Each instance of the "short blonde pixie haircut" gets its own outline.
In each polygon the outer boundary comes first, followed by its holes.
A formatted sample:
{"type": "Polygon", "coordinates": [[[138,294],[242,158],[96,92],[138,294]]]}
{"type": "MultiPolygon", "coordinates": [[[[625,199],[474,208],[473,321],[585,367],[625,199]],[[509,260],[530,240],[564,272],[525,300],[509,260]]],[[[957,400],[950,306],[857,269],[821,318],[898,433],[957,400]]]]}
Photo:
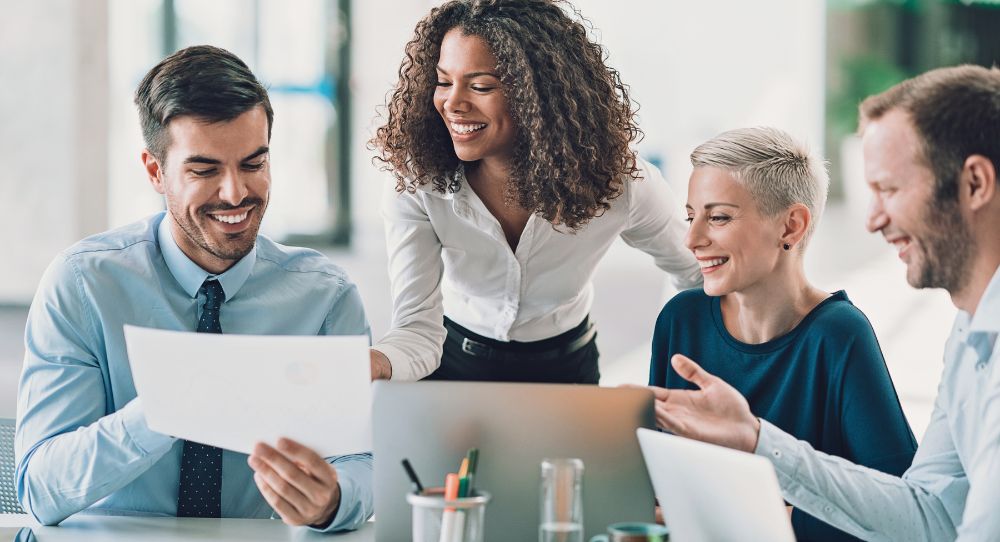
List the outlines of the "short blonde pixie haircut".
{"type": "Polygon", "coordinates": [[[751,195],[763,215],[772,217],[796,204],[803,204],[809,209],[812,219],[799,248],[805,247],[813,233],[825,206],[828,191],[829,179],[824,161],[784,131],[769,127],[752,127],[727,131],[698,146],[690,156],[693,167],[715,167],[728,171],[751,195]]]}

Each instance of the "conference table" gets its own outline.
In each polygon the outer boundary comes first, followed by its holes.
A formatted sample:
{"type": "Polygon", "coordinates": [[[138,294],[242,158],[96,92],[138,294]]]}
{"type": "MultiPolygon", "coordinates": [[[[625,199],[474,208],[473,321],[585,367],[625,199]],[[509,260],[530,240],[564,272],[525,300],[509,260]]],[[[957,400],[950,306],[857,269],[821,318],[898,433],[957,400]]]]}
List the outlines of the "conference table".
{"type": "Polygon", "coordinates": [[[69,518],[56,527],[41,526],[29,515],[0,514],[0,542],[173,542],[177,541],[286,542],[304,542],[322,540],[333,542],[374,542],[375,525],[370,522],[357,531],[331,534],[317,533],[305,528],[287,526],[279,520],[259,519],[215,519],[121,516],[78,514],[69,518]]]}

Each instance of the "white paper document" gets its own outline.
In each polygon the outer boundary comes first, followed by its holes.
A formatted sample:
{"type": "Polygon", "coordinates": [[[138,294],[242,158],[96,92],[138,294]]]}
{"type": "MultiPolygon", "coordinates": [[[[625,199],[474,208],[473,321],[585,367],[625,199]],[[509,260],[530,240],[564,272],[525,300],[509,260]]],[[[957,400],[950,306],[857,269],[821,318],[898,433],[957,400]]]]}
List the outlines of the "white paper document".
{"type": "Polygon", "coordinates": [[[368,337],[362,336],[270,336],[182,332],[124,326],[132,377],[149,426],[154,431],[226,449],[249,454],[257,441],[274,446],[279,437],[287,437],[311,448],[324,457],[371,451],[371,387],[368,337]]]}

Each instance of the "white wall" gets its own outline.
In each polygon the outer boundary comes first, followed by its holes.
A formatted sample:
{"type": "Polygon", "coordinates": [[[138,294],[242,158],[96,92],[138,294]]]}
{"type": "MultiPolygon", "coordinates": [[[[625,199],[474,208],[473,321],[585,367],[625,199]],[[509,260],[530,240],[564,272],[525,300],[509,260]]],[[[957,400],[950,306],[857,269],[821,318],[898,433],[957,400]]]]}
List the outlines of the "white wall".
{"type": "Polygon", "coordinates": [[[381,220],[378,207],[382,188],[392,176],[379,171],[372,163],[373,153],[366,148],[366,143],[374,134],[380,123],[375,110],[383,105],[398,79],[398,71],[406,42],[411,39],[415,25],[437,2],[426,0],[411,0],[404,2],[389,0],[367,0],[355,2],[352,15],[352,67],[351,86],[353,103],[352,122],[354,137],[351,171],[352,193],[352,208],[356,234],[362,239],[381,240],[381,220]]]}
{"type": "Polygon", "coordinates": [[[0,250],[5,257],[0,267],[0,304],[29,302],[41,273],[56,253],[84,236],[105,230],[107,217],[107,76],[106,1],[49,0],[42,2],[6,2],[0,22],[0,155],[0,250]]]}
{"type": "Polygon", "coordinates": [[[822,150],[825,50],[825,3],[818,0],[756,0],[751,3],[731,0],[704,0],[693,2],[638,0],[611,2],[604,0],[573,0],[584,16],[593,22],[609,54],[609,64],[617,68],[640,106],[640,123],[646,137],[639,147],[642,153],[661,157],[666,175],[676,185],[685,186],[690,169],[688,156],[696,145],[726,129],[762,124],[778,126],[822,150]]]}

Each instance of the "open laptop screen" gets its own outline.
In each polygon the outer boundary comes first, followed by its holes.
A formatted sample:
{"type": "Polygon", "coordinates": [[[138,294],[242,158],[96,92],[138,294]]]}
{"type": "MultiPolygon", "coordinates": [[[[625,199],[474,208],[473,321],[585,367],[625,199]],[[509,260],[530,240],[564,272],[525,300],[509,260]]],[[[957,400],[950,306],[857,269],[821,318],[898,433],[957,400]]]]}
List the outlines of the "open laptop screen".
{"type": "Polygon", "coordinates": [[[767,459],[754,455],[655,431],[636,430],[655,490],[673,538],[690,542],[712,542],[722,540],[739,540],[743,542],[794,542],[795,539],[773,467],[767,459]]]}

